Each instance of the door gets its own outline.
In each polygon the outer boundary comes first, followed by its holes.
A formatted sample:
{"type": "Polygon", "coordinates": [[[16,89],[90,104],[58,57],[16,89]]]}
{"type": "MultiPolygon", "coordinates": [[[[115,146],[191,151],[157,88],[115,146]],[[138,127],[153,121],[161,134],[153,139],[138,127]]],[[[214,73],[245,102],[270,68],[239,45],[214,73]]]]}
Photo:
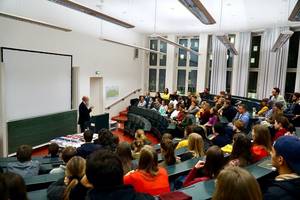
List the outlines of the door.
{"type": "Polygon", "coordinates": [[[92,111],[91,115],[98,115],[103,113],[103,78],[101,77],[90,77],[90,106],[94,106],[94,108],[92,111]]]}

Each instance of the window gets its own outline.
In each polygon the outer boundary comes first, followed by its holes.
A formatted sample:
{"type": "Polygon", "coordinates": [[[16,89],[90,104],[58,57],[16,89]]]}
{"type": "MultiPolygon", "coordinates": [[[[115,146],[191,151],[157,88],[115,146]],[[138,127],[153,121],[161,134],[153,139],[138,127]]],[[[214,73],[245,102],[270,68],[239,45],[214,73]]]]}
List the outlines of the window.
{"type": "MultiPolygon", "coordinates": [[[[228,49],[227,51],[227,63],[226,80],[226,91],[230,91],[231,90],[232,74],[233,62],[234,58],[234,54],[232,54],[228,49]]],[[[228,35],[229,41],[233,44],[235,44],[235,35],[228,35]]]]}
{"type": "Polygon", "coordinates": [[[285,88],[285,98],[288,100],[290,100],[292,95],[293,94],[295,90],[295,86],[297,70],[298,63],[299,45],[299,40],[300,32],[294,32],[294,33],[290,39],[289,44],[288,60],[287,69],[286,79],[285,88]]]}
{"type": "MultiPolygon", "coordinates": [[[[163,91],[165,87],[166,70],[166,66],[167,56],[162,54],[150,53],[149,56],[149,73],[148,86],[148,90],[151,92],[157,92],[155,91],[163,92],[163,91]]],[[[150,49],[155,50],[162,52],[167,53],[167,45],[165,42],[153,39],[151,39],[150,42],[150,49]]]]}
{"type": "MultiPolygon", "coordinates": [[[[198,55],[188,52],[186,50],[178,48],[177,69],[177,91],[181,94],[185,94],[188,92],[195,93],[196,91],[197,84],[198,62],[198,55]]],[[[197,52],[199,51],[199,38],[197,37],[185,37],[181,38],[178,38],[178,43],[193,50],[197,52]]]]}
{"type": "Polygon", "coordinates": [[[259,60],[261,41],[261,35],[256,33],[253,33],[251,37],[251,43],[250,47],[251,47],[250,51],[249,70],[248,83],[247,92],[247,96],[250,98],[257,98],[258,77],[259,69],[259,60]]]}
{"type": "Polygon", "coordinates": [[[207,64],[206,68],[207,70],[206,77],[206,82],[205,87],[210,88],[211,76],[212,60],[213,57],[212,52],[212,35],[209,35],[208,37],[207,54],[207,61],[206,66],[207,64]]]}

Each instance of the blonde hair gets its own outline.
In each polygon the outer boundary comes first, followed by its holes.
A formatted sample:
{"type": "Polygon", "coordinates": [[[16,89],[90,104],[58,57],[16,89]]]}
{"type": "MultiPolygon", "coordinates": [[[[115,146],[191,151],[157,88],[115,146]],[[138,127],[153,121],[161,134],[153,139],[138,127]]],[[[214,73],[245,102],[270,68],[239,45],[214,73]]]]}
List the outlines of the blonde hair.
{"type": "Polygon", "coordinates": [[[196,157],[203,157],[205,155],[204,152],[204,142],[202,136],[196,133],[191,133],[188,137],[188,147],[189,151],[193,152],[195,158],[196,157]]]}
{"type": "Polygon", "coordinates": [[[146,137],[143,129],[138,129],[137,131],[136,129],[135,138],[135,139],[144,141],[147,140],[147,137],[146,137]]]}
{"type": "Polygon", "coordinates": [[[138,165],[138,169],[141,170],[145,171],[147,173],[151,174],[152,176],[156,176],[158,172],[158,157],[157,153],[153,147],[149,145],[145,145],[142,149],[140,155],[140,157],[138,165]]]}
{"type": "Polygon", "coordinates": [[[83,157],[75,156],[69,160],[66,166],[65,176],[69,179],[69,182],[65,190],[64,195],[64,200],[69,200],[69,196],[72,189],[80,182],[81,178],[85,175],[86,163],[85,159],[81,158],[83,157]]]}
{"type": "Polygon", "coordinates": [[[247,171],[246,170],[239,167],[227,167],[219,173],[219,174],[216,181],[216,188],[212,198],[212,200],[262,200],[262,194],[258,183],[253,175],[252,175],[247,171]]]}

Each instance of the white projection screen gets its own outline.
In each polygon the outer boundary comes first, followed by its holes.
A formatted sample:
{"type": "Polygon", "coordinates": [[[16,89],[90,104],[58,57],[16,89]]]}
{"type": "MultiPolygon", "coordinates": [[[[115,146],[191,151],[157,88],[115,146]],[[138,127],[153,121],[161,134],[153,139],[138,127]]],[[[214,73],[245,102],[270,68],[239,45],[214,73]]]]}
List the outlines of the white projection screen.
{"type": "Polygon", "coordinates": [[[71,70],[72,62],[72,56],[68,55],[16,49],[6,48],[1,48],[2,56],[2,62],[4,63],[5,79],[5,100],[7,121],[11,121],[46,115],[71,110],[71,78],[72,74],[71,70]]]}

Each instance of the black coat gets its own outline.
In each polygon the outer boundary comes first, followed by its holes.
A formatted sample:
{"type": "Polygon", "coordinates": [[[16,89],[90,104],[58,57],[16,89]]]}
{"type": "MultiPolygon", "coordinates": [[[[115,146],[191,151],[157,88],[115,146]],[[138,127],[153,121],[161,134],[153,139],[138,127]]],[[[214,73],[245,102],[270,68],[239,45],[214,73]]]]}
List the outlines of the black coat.
{"type": "Polygon", "coordinates": [[[154,200],[154,197],[151,196],[146,194],[143,194],[135,192],[133,187],[129,185],[124,185],[110,189],[102,189],[104,190],[93,189],[90,191],[89,191],[86,199],[89,200],[100,200],[98,199],[105,200],[154,200]]]}
{"type": "Polygon", "coordinates": [[[86,103],[81,102],[81,104],[79,106],[79,117],[78,124],[84,124],[85,122],[89,122],[90,120],[90,115],[91,109],[88,109],[86,105],[84,104],[86,103]]]}
{"type": "Polygon", "coordinates": [[[84,143],[86,144],[82,144],[78,149],[77,147],[77,155],[82,157],[84,158],[88,158],[86,157],[95,151],[102,148],[102,146],[98,144],[90,143],[84,143]]]}
{"type": "Polygon", "coordinates": [[[222,116],[226,117],[229,122],[233,122],[232,121],[236,115],[237,111],[235,107],[231,106],[228,107],[223,109],[222,116]]]}
{"type": "Polygon", "coordinates": [[[296,200],[300,199],[300,178],[295,178],[297,179],[284,180],[280,181],[276,181],[276,180],[264,183],[263,189],[264,199],[267,200],[296,200]]]}

